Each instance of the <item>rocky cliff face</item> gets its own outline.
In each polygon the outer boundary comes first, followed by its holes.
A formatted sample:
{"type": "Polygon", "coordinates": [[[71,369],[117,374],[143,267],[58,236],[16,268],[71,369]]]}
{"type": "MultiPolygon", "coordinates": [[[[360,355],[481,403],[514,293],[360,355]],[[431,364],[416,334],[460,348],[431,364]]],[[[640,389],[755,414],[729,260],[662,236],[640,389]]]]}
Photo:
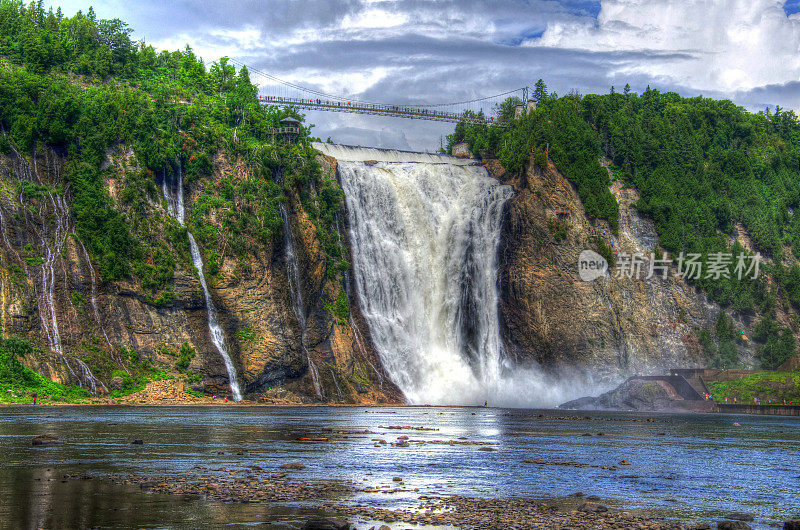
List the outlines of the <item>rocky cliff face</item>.
{"type": "MultiPolygon", "coordinates": [[[[491,175],[515,188],[515,196],[506,203],[499,253],[501,297],[499,314],[507,354],[521,364],[536,363],[555,372],[579,370],[607,383],[629,374],[700,365],[704,362],[694,329],[712,327],[720,309],[680,278],[619,278],[613,273],[589,283],[578,276],[578,255],[585,249],[613,248],[614,253],[650,253],[658,242],[652,223],[638,215],[632,205],[637,199],[635,190],[611,186],[620,204],[620,229],[615,235],[604,222],[589,221],[574,187],[551,165],[543,169],[532,163],[521,177],[507,174],[495,159],[484,162],[491,175]]],[[[61,155],[43,148],[32,156],[15,153],[0,157],[0,259],[0,297],[3,336],[24,336],[41,349],[25,363],[56,381],[78,383],[100,394],[111,386],[114,370],[126,370],[131,358],[144,358],[159,370],[174,371],[177,351],[185,344],[198,352],[189,364],[187,385],[211,393],[228,394],[228,371],[209,336],[206,303],[187,248],[170,242],[177,261],[168,285],[169,297],[158,297],[135,279],[106,281],[75,232],[61,155]]],[[[209,286],[236,370],[248,399],[259,401],[371,403],[402,402],[402,395],[384,373],[353,294],[346,290],[351,272],[332,271],[313,212],[319,196],[313,185],[301,192],[289,191],[283,209],[290,238],[279,235],[255,245],[248,255],[229,253],[224,249],[204,249],[224,255],[219,273],[209,277],[209,286]],[[292,282],[292,253],[297,261],[298,279],[292,282]]],[[[213,161],[211,172],[185,184],[187,219],[208,190],[225,178],[249,179],[247,163],[223,153],[213,161]]],[[[154,191],[135,203],[155,243],[167,245],[168,233],[177,229],[157,188],[169,174],[146,176],[154,191]]],[[[132,208],[125,196],[139,167],[132,153],[121,148],[109,155],[104,167],[109,194],[120,209],[132,208]]],[[[339,216],[335,228],[345,250],[344,260],[349,261],[346,214],[339,216]]],[[[336,159],[318,155],[324,175],[336,179],[336,159]]],[[[215,229],[221,229],[220,212],[212,212],[203,218],[215,229]]]]}
{"type": "Polygon", "coordinates": [[[545,168],[536,167],[531,161],[524,175],[516,177],[507,174],[494,159],[486,163],[491,174],[514,187],[516,194],[507,204],[499,252],[501,293],[500,312],[507,350],[518,361],[533,361],[557,371],[568,369],[586,370],[597,381],[612,381],[625,375],[678,366],[695,366],[703,363],[702,354],[692,329],[712,327],[720,309],[684,281],[671,274],[668,279],[617,278],[613,266],[609,275],[590,282],[582,281],[578,274],[578,255],[585,249],[599,251],[600,241],[612,248],[615,254],[640,252],[650,255],[658,241],[652,222],[641,217],[631,205],[638,199],[635,190],[622,188],[616,181],[611,188],[620,205],[619,235],[613,233],[604,221],[590,221],[573,186],[550,164],[545,168]]]}
{"type": "MultiPolygon", "coordinates": [[[[41,149],[32,156],[16,153],[0,157],[0,210],[2,225],[0,284],[3,336],[23,336],[42,350],[23,362],[54,380],[79,384],[101,394],[107,389],[115,369],[125,370],[130,356],[147,358],[152,365],[170,372],[175,364],[175,352],[185,343],[197,351],[187,370],[195,375],[194,386],[211,393],[228,394],[228,375],[222,360],[210,340],[205,302],[198,278],[185,249],[177,248],[177,263],[169,286],[171,297],[155,301],[138,280],[105,281],[75,232],[69,205],[70,193],[63,175],[63,159],[54,151],[41,149]]],[[[290,195],[285,207],[298,261],[306,330],[303,334],[293,300],[288,274],[285,239],[277,236],[245,257],[225,256],[220,272],[209,279],[209,288],[218,310],[227,345],[248,399],[272,401],[373,403],[398,401],[399,393],[385,378],[366,338],[366,327],[355,310],[346,318],[336,318],[330,308],[344,288],[342,273],[329,274],[314,222],[303,208],[298,194],[290,195]]],[[[234,157],[222,155],[212,163],[212,172],[185,186],[187,216],[203,190],[227,174],[247,179],[247,165],[234,157]]],[[[109,195],[122,210],[127,176],[138,167],[131,153],[121,149],[109,155],[105,167],[109,195]]],[[[135,206],[144,209],[146,221],[155,227],[153,238],[164,238],[169,219],[165,201],[155,192],[135,206]]],[[[325,171],[332,171],[329,161],[321,160],[325,171]]],[[[152,175],[158,185],[165,175],[152,175]]]]}

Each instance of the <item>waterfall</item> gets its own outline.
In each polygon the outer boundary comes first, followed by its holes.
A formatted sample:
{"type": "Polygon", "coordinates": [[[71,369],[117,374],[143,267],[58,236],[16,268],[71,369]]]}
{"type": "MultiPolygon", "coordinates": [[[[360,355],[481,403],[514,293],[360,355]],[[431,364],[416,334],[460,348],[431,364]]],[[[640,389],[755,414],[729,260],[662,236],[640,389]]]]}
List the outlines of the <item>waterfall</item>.
{"type": "Polygon", "coordinates": [[[80,359],[76,357],[72,357],[77,363],[80,368],[83,375],[83,380],[88,382],[89,387],[88,389],[92,395],[97,395],[98,386],[102,389],[104,393],[107,393],[108,391],[104,384],[99,379],[94,376],[88,366],[80,359]]]}
{"type": "MultiPolygon", "coordinates": [[[[223,359],[229,378],[230,387],[234,400],[238,401],[242,400],[242,393],[239,385],[235,367],[227,349],[223,331],[219,323],[217,311],[210,293],[204,274],[202,257],[193,235],[187,231],[190,247],[190,252],[194,265],[197,270],[199,278],[204,294],[207,311],[209,333],[213,344],[223,359]]],[[[168,212],[183,226],[185,222],[185,212],[183,196],[182,171],[180,162],[178,162],[178,177],[176,187],[177,199],[173,199],[166,184],[166,172],[162,189],[168,204],[168,212]]]]}
{"type": "MultiPolygon", "coordinates": [[[[49,349],[64,357],[64,353],[55,303],[55,261],[60,255],[68,234],[70,217],[69,210],[61,195],[56,202],[49,186],[45,186],[48,199],[52,207],[53,229],[47,221],[38,226],[36,222],[29,224],[38,237],[43,257],[40,269],[40,281],[34,283],[42,329],[47,339],[49,349]]],[[[44,186],[38,171],[36,152],[32,154],[33,168],[12,145],[15,163],[14,171],[20,183],[35,181],[44,186]]],[[[41,220],[45,220],[44,200],[39,200],[37,214],[41,220]]],[[[19,200],[27,223],[27,208],[25,207],[24,192],[21,192],[19,200]]],[[[9,246],[10,244],[5,233],[5,220],[3,220],[3,236],[9,246]]]]}
{"type": "Polygon", "coordinates": [[[108,345],[112,346],[101,320],[96,299],[96,278],[90,257],[82,241],[78,240],[83,251],[86,263],[89,269],[91,282],[91,294],[90,299],[96,323],[100,328],[108,345]]]}
{"type": "Polygon", "coordinates": [[[188,237],[190,245],[191,256],[198,273],[200,282],[204,292],[208,316],[208,325],[211,338],[214,345],[222,357],[228,373],[230,382],[230,386],[234,400],[239,401],[243,398],[239,385],[235,367],[228,352],[225,344],[223,331],[218,321],[217,312],[208,288],[203,271],[203,262],[197,245],[192,234],[188,232],[188,237]]]}
{"type": "MultiPolygon", "coordinates": [[[[38,238],[40,249],[43,255],[38,275],[32,274],[43,334],[47,340],[49,349],[57,353],[71,375],[76,378],[81,386],[87,385],[92,394],[96,394],[99,387],[106,390],[102,382],[94,376],[88,366],[81,360],[76,357],[69,357],[65,354],[55,300],[57,294],[63,294],[63,291],[57,291],[55,282],[56,270],[56,260],[61,258],[64,277],[64,286],[68,285],[67,271],[62,254],[68,236],[74,233],[70,210],[63,195],[52,191],[51,187],[43,182],[39,172],[36,150],[32,155],[32,167],[11,143],[11,149],[14,156],[14,172],[20,184],[36,182],[47,190],[36,203],[38,220],[31,222],[28,217],[30,210],[26,204],[24,191],[20,192],[19,201],[25,223],[38,238]],[[76,361],[81,371],[80,376],[73,369],[69,360],[76,361]]],[[[47,149],[45,153],[46,171],[52,171],[51,181],[61,182],[58,162],[47,149]]],[[[20,255],[13,247],[8,236],[5,218],[0,213],[0,229],[5,242],[19,261],[20,255]]],[[[29,265],[32,269],[36,270],[33,265],[29,265]]],[[[67,319],[70,313],[66,311],[67,319]]]]}
{"type": "Polygon", "coordinates": [[[369,326],[371,336],[386,372],[411,403],[474,404],[514,402],[517,384],[505,368],[498,319],[497,254],[503,205],[512,195],[512,189],[489,177],[485,169],[471,161],[445,156],[314,143],[315,148],[338,159],[338,168],[349,216],[354,278],[361,310],[369,326]]]}
{"type": "Polygon", "coordinates": [[[301,327],[301,347],[306,356],[315,391],[319,399],[323,399],[324,397],[317,368],[310,356],[305,345],[306,317],[300,282],[300,271],[290,226],[288,214],[283,203],[279,203],[279,214],[283,222],[284,238],[284,244],[286,252],[287,272],[293,304],[294,312],[301,327]]]}

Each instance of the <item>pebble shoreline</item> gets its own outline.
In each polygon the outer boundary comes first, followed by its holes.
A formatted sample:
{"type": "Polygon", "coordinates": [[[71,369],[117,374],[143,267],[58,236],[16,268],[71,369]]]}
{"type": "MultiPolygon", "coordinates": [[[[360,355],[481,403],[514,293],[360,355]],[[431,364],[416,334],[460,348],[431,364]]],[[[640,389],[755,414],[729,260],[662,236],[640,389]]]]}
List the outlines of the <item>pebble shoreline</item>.
{"type": "MultiPolygon", "coordinates": [[[[468,497],[457,495],[421,495],[415,508],[391,509],[347,502],[348,497],[361,493],[375,493],[375,488],[363,488],[346,481],[322,483],[299,480],[285,473],[276,473],[252,466],[245,469],[222,468],[192,475],[126,475],[114,477],[117,484],[138,485],[143,491],[161,494],[198,496],[209,500],[250,503],[309,502],[334,514],[363,522],[374,521],[423,525],[449,526],[477,529],[495,529],[499,528],[520,529],[535,528],[610,529],[634,528],[643,529],[673,529],[710,528],[702,525],[693,526],[646,515],[610,510],[596,502],[587,501],[580,493],[561,503],[548,503],[541,499],[468,497]]],[[[402,487],[381,491],[387,493],[416,491],[404,488],[402,487]]],[[[94,477],[84,475],[68,477],[72,479],[90,479],[94,477]]]]}

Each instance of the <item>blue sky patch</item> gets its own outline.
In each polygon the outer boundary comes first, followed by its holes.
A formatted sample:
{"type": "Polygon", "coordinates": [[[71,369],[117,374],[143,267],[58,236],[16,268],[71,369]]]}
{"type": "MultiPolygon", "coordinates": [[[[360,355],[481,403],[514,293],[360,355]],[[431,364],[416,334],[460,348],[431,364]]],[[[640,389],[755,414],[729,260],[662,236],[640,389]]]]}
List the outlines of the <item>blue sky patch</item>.
{"type": "MultiPolygon", "coordinates": [[[[571,12],[578,15],[587,15],[596,18],[600,10],[601,5],[600,1],[584,0],[565,0],[561,3],[571,12]]],[[[800,12],[800,0],[791,0],[798,5],[798,9],[795,10],[800,12]]]]}
{"type": "Polygon", "coordinates": [[[800,12],[800,0],[787,0],[783,7],[786,14],[789,15],[800,12]]]}

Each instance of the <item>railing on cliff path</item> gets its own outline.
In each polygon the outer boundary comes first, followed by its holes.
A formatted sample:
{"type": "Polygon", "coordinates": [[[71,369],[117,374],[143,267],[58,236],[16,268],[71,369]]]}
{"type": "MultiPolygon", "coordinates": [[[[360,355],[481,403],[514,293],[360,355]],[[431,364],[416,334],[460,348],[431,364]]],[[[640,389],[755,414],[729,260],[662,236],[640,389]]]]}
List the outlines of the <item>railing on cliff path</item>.
{"type": "Polygon", "coordinates": [[[721,413],[738,414],[780,415],[783,416],[800,416],[800,406],[796,405],[770,404],[725,404],[717,403],[717,411],[721,413]]]}

